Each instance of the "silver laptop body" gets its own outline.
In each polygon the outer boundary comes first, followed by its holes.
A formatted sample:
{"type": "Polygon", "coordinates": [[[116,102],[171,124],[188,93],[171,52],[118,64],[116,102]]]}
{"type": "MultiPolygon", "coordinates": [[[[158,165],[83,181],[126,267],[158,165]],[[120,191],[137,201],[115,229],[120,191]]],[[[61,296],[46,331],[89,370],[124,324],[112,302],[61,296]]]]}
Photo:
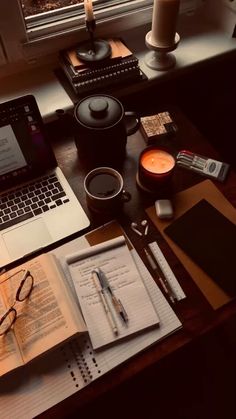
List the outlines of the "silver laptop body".
{"type": "Polygon", "coordinates": [[[90,222],[69,184],[58,165],[53,152],[47,140],[42,119],[35,99],[31,94],[0,104],[0,244],[0,268],[12,262],[84,229],[88,227],[90,222]]]}

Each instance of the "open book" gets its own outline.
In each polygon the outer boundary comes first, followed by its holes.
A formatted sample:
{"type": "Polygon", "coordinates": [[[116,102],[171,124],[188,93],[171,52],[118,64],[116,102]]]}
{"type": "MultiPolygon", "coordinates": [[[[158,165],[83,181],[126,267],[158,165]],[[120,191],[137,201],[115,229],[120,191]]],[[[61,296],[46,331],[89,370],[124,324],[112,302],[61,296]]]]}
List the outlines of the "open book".
{"type": "Polygon", "coordinates": [[[144,283],[126,243],[124,236],[120,236],[76,253],[66,256],[66,259],[80,305],[83,314],[87,325],[92,345],[95,350],[139,332],[151,327],[155,327],[159,326],[159,318],[148,293],[144,283]]]}
{"type": "Polygon", "coordinates": [[[6,334],[0,336],[0,376],[8,372],[25,364],[76,334],[84,332],[87,330],[80,311],[68,285],[64,279],[64,276],[56,261],[56,258],[51,254],[43,254],[0,276],[0,318],[14,304],[16,297],[16,293],[22,278],[22,270],[27,269],[35,280],[31,294],[22,302],[16,302],[14,308],[17,312],[17,317],[14,324],[6,334]]]}
{"type": "MultiPolygon", "coordinates": [[[[95,381],[106,375],[111,370],[152,345],[155,345],[182,327],[181,323],[134,248],[130,251],[141,276],[151,300],[160,320],[159,327],[147,328],[141,333],[132,335],[100,350],[94,351],[87,333],[79,335],[63,345],[63,354],[59,347],[54,351],[49,351],[48,355],[40,357],[28,367],[24,369],[24,380],[20,371],[14,371],[14,375],[9,374],[1,378],[2,389],[0,399],[0,418],[33,418],[70,396],[78,392],[88,385],[100,385],[95,381]]],[[[112,221],[85,235],[66,243],[52,251],[60,263],[69,284],[71,280],[68,267],[65,262],[65,256],[101,243],[123,234],[121,227],[116,222],[112,221]]],[[[124,298],[122,302],[126,309],[124,298]]],[[[154,351],[158,350],[158,345],[154,351]]]]}

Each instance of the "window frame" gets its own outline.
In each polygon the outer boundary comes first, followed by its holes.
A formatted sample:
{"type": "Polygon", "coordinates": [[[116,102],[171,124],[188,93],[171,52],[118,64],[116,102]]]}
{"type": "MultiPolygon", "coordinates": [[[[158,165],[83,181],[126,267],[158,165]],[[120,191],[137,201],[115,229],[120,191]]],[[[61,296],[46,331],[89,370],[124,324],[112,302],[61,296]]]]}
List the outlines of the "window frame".
{"type": "MultiPolygon", "coordinates": [[[[30,19],[24,18],[20,0],[11,0],[10,8],[5,1],[0,3],[0,66],[20,61],[30,62],[40,60],[42,56],[46,56],[54,53],[61,49],[80,41],[86,39],[87,35],[85,27],[85,20],[83,4],[73,8],[73,14],[71,9],[71,15],[59,21],[53,21],[35,26],[35,22],[40,21],[45,13],[30,19]],[[30,27],[28,30],[25,23],[30,21],[30,27]],[[75,14],[76,9],[81,11],[79,15],[75,14]],[[13,32],[11,28],[15,28],[13,32]]],[[[96,32],[98,36],[106,36],[142,25],[150,23],[152,16],[153,0],[122,0],[115,3],[115,0],[103,2],[94,0],[93,4],[97,25],[96,32]]],[[[193,11],[201,0],[181,0],[181,6],[182,12],[193,11]]],[[[52,20],[56,13],[47,12],[48,19],[51,15],[52,20]]]]}

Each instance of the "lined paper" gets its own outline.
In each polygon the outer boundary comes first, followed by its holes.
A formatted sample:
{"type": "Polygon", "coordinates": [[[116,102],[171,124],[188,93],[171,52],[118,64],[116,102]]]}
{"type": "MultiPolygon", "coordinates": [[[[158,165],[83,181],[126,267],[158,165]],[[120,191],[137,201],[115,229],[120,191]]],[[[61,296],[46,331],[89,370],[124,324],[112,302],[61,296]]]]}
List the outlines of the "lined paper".
{"type": "MultiPolygon", "coordinates": [[[[6,375],[0,382],[0,405],[1,419],[17,418],[28,419],[38,415],[81,389],[127,359],[182,327],[181,323],[137,254],[134,249],[131,253],[135,261],[160,319],[160,327],[153,330],[147,330],[140,334],[119,342],[113,347],[107,348],[98,353],[93,352],[90,339],[87,334],[78,339],[74,339],[62,347],[51,352],[45,356],[28,365],[22,370],[15,370],[14,375],[6,375]]],[[[70,252],[74,252],[89,245],[83,236],[52,251],[61,261],[62,256],[70,252]]],[[[63,265],[67,278],[69,273],[63,265]]]]}
{"type": "Polygon", "coordinates": [[[152,326],[158,326],[159,319],[144,285],[142,278],[130,253],[126,244],[124,237],[119,237],[92,247],[85,251],[79,252],[76,254],[66,256],[66,260],[73,280],[75,289],[88,330],[93,348],[97,349],[110,343],[116,344],[118,340],[152,326]],[[115,295],[122,303],[128,316],[128,321],[126,325],[117,313],[112,303],[108,292],[104,289],[104,294],[108,306],[112,314],[118,333],[115,335],[112,329],[102,303],[101,298],[92,278],[92,271],[97,268],[101,269],[106,276],[109,283],[115,295]]]}

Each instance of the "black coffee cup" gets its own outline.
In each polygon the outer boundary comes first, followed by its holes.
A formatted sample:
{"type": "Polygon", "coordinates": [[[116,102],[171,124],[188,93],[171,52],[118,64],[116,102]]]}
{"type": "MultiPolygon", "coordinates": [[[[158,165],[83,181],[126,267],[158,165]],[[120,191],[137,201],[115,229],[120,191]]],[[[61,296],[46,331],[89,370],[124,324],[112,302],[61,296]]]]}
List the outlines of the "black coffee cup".
{"type": "Polygon", "coordinates": [[[128,192],[124,190],[124,184],[123,179],[120,173],[114,169],[109,167],[100,167],[95,169],[94,169],[87,174],[84,180],[84,187],[86,195],[87,204],[90,209],[96,212],[104,213],[109,214],[118,212],[121,208],[124,203],[130,200],[131,196],[128,192]]]}
{"type": "Polygon", "coordinates": [[[93,95],[83,99],[75,105],[74,116],[74,132],[75,142],[80,156],[85,157],[94,167],[99,166],[117,166],[124,159],[127,141],[127,137],[138,130],[140,119],[134,112],[125,112],[123,106],[119,100],[109,95],[93,95]]]}

